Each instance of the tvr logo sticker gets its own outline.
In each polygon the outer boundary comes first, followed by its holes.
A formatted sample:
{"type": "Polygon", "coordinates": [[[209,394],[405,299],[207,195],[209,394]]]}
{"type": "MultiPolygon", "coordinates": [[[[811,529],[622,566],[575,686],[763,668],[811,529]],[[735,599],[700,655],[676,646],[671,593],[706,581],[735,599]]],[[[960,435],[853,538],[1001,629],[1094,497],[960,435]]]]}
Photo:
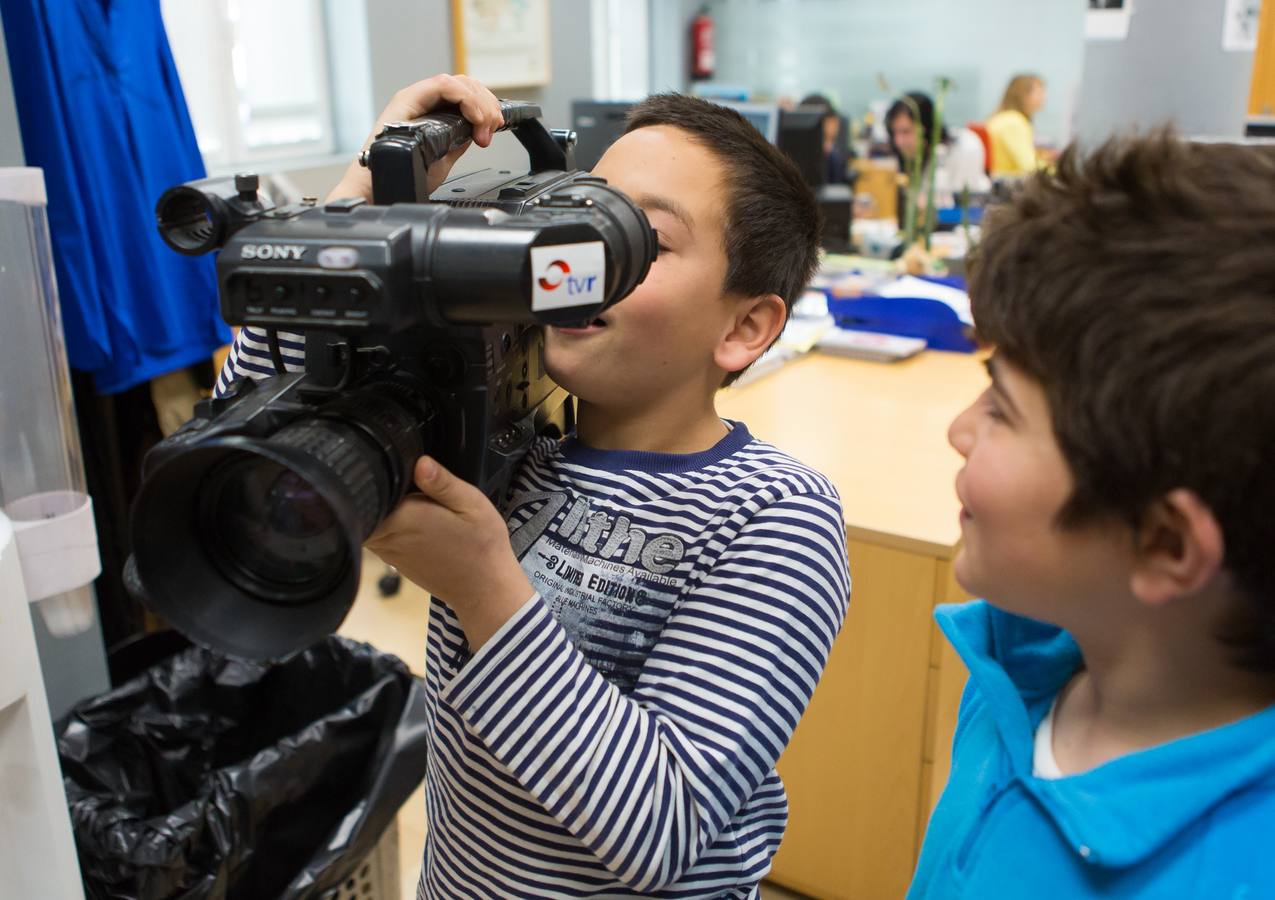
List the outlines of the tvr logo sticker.
{"type": "Polygon", "coordinates": [[[601,241],[531,247],[530,252],[532,283],[532,311],[539,311],[577,307],[596,307],[603,303],[606,274],[605,248],[601,241]]]}
{"type": "Polygon", "coordinates": [[[563,260],[553,260],[546,269],[546,275],[539,278],[538,282],[541,288],[548,291],[556,290],[561,284],[565,276],[570,273],[570,266],[563,260]]]}
{"type": "Polygon", "coordinates": [[[550,263],[546,270],[546,274],[538,279],[539,286],[546,291],[554,291],[566,284],[567,295],[591,294],[597,281],[597,275],[589,275],[578,277],[571,275],[571,268],[567,262],[559,259],[550,263]]]}

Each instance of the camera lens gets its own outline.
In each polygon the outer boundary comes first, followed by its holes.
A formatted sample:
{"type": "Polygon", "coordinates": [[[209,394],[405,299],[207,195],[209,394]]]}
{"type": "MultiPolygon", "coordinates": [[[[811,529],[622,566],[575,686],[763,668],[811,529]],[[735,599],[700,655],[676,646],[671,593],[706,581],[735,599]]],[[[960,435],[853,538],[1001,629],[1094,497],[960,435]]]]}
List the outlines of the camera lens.
{"type": "Polygon", "coordinates": [[[214,436],[179,445],[147,474],[133,509],[133,544],[137,575],[150,606],[193,640],[221,652],[252,658],[278,657],[302,649],[336,630],[352,603],[358,586],[362,542],[405,494],[416,458],[434,447],[433,417],[423,398],[398,384],[376,382],[355,390],[309,414],[296,418],[267,437],[214,436]]]}
{"type": "Polygon", "coordinates": [[[213,536],[219,545],[214,557],[224,575],[245,591],[281,603],[304,603],[329,591],[340,578],[347,563],[343,550],[344,540],[335,512],[314,486],[300,474],[273,461],[256,456],[233,457],[210,474],[201,493],[204,533],[213,536]]]}

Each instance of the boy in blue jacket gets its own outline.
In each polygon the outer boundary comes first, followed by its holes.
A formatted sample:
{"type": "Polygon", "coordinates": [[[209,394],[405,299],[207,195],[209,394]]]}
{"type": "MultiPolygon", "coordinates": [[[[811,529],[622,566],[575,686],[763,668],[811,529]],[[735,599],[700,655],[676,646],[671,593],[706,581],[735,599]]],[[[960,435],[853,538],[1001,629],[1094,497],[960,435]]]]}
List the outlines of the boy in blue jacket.
{"type": "Polygon", "coordinates": [[[1270,148],[1193,144],[1159,135],[1110,141],[1086,159],[1071,149],[1052,175],[1040,175],[990,224],[971,275],[974,319],[991,346],[991,387],[951,425],[949,438],[966,462],[956,481],[964,540],[954,571],[963,587],[988,601],[939,608],[938,622],[971,672],[956,731],[950,780],[929,824],[910,898],[1275,898],[1275,612],[1275,315],[1275,155],[1270,148]]]}

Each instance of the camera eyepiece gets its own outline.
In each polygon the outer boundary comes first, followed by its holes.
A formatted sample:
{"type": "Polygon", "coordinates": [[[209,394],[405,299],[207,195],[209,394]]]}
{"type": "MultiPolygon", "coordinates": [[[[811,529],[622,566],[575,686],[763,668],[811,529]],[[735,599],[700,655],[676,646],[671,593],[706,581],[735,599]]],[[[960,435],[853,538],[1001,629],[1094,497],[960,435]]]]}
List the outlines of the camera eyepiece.
{"type": "Polygon", "coordinates": [[[214,211],[211,198],[195,188],[184,185],[167,191],[162,197],[157,207],[157,219],[161,236],[170,247],[186,255],[199,255],[220,247],[224,240],[226,216],[224,210],[214,211]]]}
{"type": "Polygon", "coordinates": [[[262,201],[257,192],[258,176],[251,174],[240,174],[232,178],[208,179],[171,188],[162,195],[156,206],[157,225],[162,239],[173,249],[186,255],[200,255],[221,248],[228,236],[271,210],[272,204],[262,201]]]}

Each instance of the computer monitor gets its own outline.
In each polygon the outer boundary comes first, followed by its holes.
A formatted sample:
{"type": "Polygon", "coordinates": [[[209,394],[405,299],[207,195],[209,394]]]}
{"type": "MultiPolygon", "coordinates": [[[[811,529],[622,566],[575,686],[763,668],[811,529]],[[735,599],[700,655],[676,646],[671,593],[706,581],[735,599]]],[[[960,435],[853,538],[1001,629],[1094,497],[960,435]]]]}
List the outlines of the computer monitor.
{"type": "Polygon", "coordinates": [[[823,120],[825,113],[823,109],[811,107],[798,107],[792,110],[781,110],[778,123],[778,136],[775,142],[779,149],[791,158],[808,184],[814,188],[825,184],[826,170],[823,147],[823,120]]]}
{"type": "Polygon", "coordinates": [[[779,129],[779,109],[777,105],[723,101],[718,99],[713,101],[738,111],[748,121],[771,143],[776,143],[779,129]]]}
{"type": "Polygon", "coordinates": [[[577,133],[577,142],[574,149],[575,160],[579,169],[588,171],[593,169],[607,148],[624,133],[626,117],[634,103],[623,101],[574,100],[572,104],[572,129],[577,133]]]}

